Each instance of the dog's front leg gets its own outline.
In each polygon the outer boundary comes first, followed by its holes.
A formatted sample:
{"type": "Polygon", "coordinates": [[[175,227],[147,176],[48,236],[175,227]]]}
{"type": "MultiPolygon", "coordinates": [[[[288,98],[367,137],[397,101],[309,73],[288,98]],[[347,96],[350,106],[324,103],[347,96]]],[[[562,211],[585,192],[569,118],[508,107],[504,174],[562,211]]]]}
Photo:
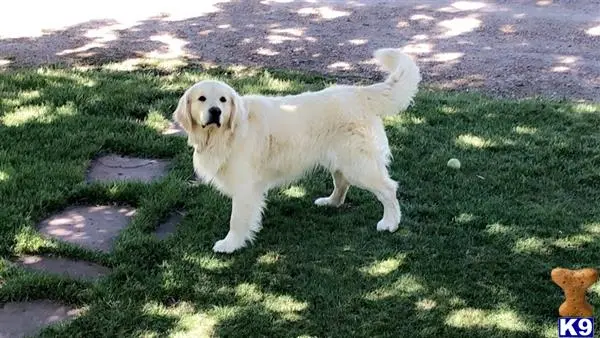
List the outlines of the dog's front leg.
{"type": "Polygon", "coordinates": [[[238,249],[243,248],[248,242],[252,242],[256,233],[261,229],[261,218],[264,205],[264,193],[261,191],[260,193],[252,192],[247,192],[234,194],[232,201],[232,209],[230,221],[230,229],[225,238],[216,242],[213,248],[213,252],[231,253],[238,249]]]}

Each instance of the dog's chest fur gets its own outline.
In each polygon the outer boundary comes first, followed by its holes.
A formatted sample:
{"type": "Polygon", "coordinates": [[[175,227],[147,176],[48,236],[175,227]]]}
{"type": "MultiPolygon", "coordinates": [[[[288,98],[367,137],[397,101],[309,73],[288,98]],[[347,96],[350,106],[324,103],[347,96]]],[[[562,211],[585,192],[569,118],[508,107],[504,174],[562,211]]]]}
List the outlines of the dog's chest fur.
{"type": "Polygon", "coordinates": [[[213,185],[223,193],[228,194],[230,189],[224,185],[223,177],[228,173],[228,166],[231,153],[231,148],[232,138],[231,134],[213,132],[202,135],[204,137],[195,137],[191,142],[194,148],[193,159],[193,164],[194,170],[199,179],[208,184],[213,185]]]}

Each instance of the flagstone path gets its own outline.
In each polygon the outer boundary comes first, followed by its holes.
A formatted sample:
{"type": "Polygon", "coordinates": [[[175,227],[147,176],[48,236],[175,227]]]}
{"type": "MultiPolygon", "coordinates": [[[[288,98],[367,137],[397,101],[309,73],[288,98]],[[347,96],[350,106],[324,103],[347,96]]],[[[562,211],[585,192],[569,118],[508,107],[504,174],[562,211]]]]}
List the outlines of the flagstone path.
{"type": "MultiPolygon", "coordinates": [[[[79,205],[68,207],[41,221],[38,226],[38,230],[43,236],[75,245],[88,250],[110,253],[121,230],[127,227],[137,212],[135,208],[123,205],[79,205]]],[[[83,311],[74,307],[49,300],[32,300],[28,301],[0,303],[0,338],[24,337],[35,334],[44,327],[75,318],[83,311]]],[[[87,182],[108,183],[119,181],[135,181],[149,183],[160,179],[167,175],[170,162],[165,160],[137,158],[111,154],[93,160],[88,171],[87,182]]],[[[13,261],[15,265],[29,271],[94,282],[110,274],[110,268],[91,262],[71,259],[67,257],[53,257],[41,255],[21,255],[13,261]]],[[[168,238],[175,231],[177,226],[185,215],[185,212],[175,211],[163,222],[157,226],[154,235],[161,240],[168,238]]],[[[181,129],[174,125],[162,134],[169,135],[183,135],[181,129]]]]}

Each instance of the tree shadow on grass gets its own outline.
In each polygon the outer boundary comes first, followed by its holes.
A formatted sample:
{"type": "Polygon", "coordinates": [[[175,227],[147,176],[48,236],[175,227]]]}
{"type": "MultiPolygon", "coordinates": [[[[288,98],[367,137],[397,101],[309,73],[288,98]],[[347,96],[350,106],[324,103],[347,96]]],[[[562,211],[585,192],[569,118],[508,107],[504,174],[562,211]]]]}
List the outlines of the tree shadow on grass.
{"type": "Polygon", "coordinates": [[[152,111],[168,116],[174,109],[178,99],[188,87],[197,81],[208,78],[217,79],[226,79],[243,94],[260,91],[268,95],[282,95],[296,93],[307,90],[322,88],[327,82],[325,77],[290,74],[279,71],[264,71],[248,72],[224,69],[212,69],[200,73],[191,68],[181,68],[179,73],[161,71],[154,68],[145,68],[135,71],[102,70],[101,68],[93,68],[86,70],[67,70],[63,68],[48,68],[37,70],[30,70],[0,74],[0,88],[3,98],[0,104],[0,116],[9,121],[12,116],[21,115],[21,120],[28,117],[33,118],[44,115],[49,117],[62,114],[69,114],[136,119],[145,119],[152,111]]]}
{"type": "MultiPolygon", "coordinates": [[[[597,107],[538,101],[512,102],[483,100],[476,96],[453,97],[423,92],[415,107],[405,115],[388,121],[388,134],[394,149],[393,175],[401,184],[400,196],[404,210],[404,226],[395,234],[376,234],[374,225],[381,215],[381,207],[373,195],[352,188],[347,199],[350,207],[334,210],[309,206],[314,198],[328,195],[332,187],[327,173],[303,182],[293,190],[305,193],[303,197],[290,199],[286,190],[271,201],[281,210],[292,209],[291,215],[301,212],[315,226],[298,230],[302,242],[312,242],[305,238],[315,232],[329,250],[355,249],[359,254],[370,253],[376,267],[399,266],[384,278],[379,298],[366,292],[375,285],[361,290],[373,304],[393,303],[404,297],[401,286],[409,277],[415,281],[416,296],[411,299],[411,326],[422,316],[428,319],[415,327],[424,327],[422,335],[464,336],[535,336],[553,328],[562,293],[550,280],[550,270],[556,266],[577,267],[598,265],[598,213],[596,205],[599,173],[597,167],[599,138],[595,136],[594,127],[600,120],[597,107]],[[445,167],[446,160],[457,156],[464,164],[459,172],[445,167]],[[398,252],[402,254],[402,264],[396,263],[398,252]]],[[[390,305],[382,306],[363,318],[385,317],[390,305]]],[[[341,264],[347,257],[341,255],[325,264],[329,267],[341,264]]],[[[410,326],[405,321],[402,328],[396,326],[394,333],[409,330],[410,326]]],[[[261,237],[267,231],[282,231],[278,223],[275,230],[266,225],[261,237]]],[[[591,293],[591,303],[598,303],[597,293],[591,293]]],[[[363,301],[358,308],[364,310],[369,308],[363,301]]],[[[280,236],[275,238],[281,242],[290,240],[280,236]]]]}
{"type": "MultiPolygon", "coordinates": [[[[370,194],[352,189],[346,209],[319,208],[312,205],[313,198],[328,194],[331,187],[328,175],[321,173],[301,182],[290,192],[272,193],[263,229],[254,245],[232,256],[213,255],[210,251],[213,242],[225,234],[229,210],[228,200],[211,195],[197,198],[189,208],[193,210],[176,240],[177,248],[163,277],[173,282],[160,291],[162,304],[189,302],[214,322],[213,333],[218,336],[279,335],[348,336],[397,336],[405,331],[418,336],[530,337],[551,335],[555,332],[556,310],[561,301],[561,291],[550,281],[549,272],[555,266],[595,266],[597,259],[597,212],[594,208],[595,193],[589,182],[596,174],[594,163],[586,159],[596,156],[598,138],[593,137],[593,127],[599,120],[595,112],[584,113],[581,107],[534,101],[518,103],[497,102],[490,104],[476,97],[459,98],[426,92],[408,114],[388,122],[388,131],[394,147],[393,176],[401,182],[406,225],[396,234],[378,233],[374,229],[381,212],[379,204],[370,194]],[[454,155],[464,162],[463,170],[456,172],[445,167],[445,160],[454,155]],[[490,127],[490,108],[498,116],[490,127]],[[559,191],[570,192],[564,199],[559,191]]],[[[593,305],[599,301],[593,292],[590,296],[593,305]]]]}
{"type": "MultiPolygon", "coordinates": [[[[549,271],[556,266],[594,266],[598,260],[598,164],[600,144],[595,128],[600,120],[596,107],[543,101],[494,101],[475,96],[422,91],[413,107],[403,115],[385,120],[393,153],[392,176],[401,183],[399,195],[404,213],[403,227],[394,234],[375,232],[375,225],[381,214],[381,206],[370,193],[351,188],[346,205],[338,209],[313,206],[313,198],[328,195],[332,186],[328,173],[316,173],[291,188],[271,192],[262,231],[253,245],[231,256],[212,254],[212,244],[226,234],[231,202],[208,187],[189,187],[182,182],[191,176],[191,156],[184,139],[169,138],[143,123],[152,108],[165,115],[175,106],[179,91],[200,75],[183,74],[180,78],[155,78],[143,72],[69,73],[61,77],[27,74],[4,83],[4,95],[18,97],[22,89],[36,93],[18,103],[3,102],[1,117],[5,118],[23,106],[73,107],[73,113],[46,120],[46,114],[19,121],[25,114],[15,114],[13,122],[0,124],[3,162],[12,176],[0,185],[0,196],[10,202],[0,214],[2,221],[2,256],[14,255],[20,233],[50,212],[73,202],[126,202],[139,207],[138,218],[124,231],[112,253],[106,258],[114,273],[96,284],[81,284],[37,277],[15,278],[20,272],[10,271],[2,276],[9,285],[0,288],[1,301],[46,297],[88,305],[86,314],[67,325],[47,330],[45,336],[87,336],[168,335],[179,331],[200,336],[398,336],[407,332],[415,336],[542,337],[553,331],[562,292],[550,282],[549,271]],[[149,185],[130,184],[82,186],[86,162],[100,150],[176,158],[175,172],[164,181],[149,185]],[[174,208],[188,211],[176,233],[163,242],[152,235],[152,229],[174,208]],[[144,102],[145,92],[160,92],[147,108],[128,109],[127,102],[144,102]],[[103,111],[99,105],[85,103],[95,94],[100,102],[115,100],[113,108],[103,111]],[[459,157],[464,167],[458,172],[444,166],[449,157],[459,157]],[[113,92],[138,86],[127,99],[113,96],[113,92]],[[26,281],[20,289],[11,280],[26,281]]],[[[282,87],[278,74],[235,79],[235,85],[257,92],[272,90],[287,93],[312,87],[296,81],[282,87]]],[[[25,242],[27,248],[94,259],[80,252],[25,242]]],[[[591,293],[591,304],[598,304],[598,293],[591,293]]]]}

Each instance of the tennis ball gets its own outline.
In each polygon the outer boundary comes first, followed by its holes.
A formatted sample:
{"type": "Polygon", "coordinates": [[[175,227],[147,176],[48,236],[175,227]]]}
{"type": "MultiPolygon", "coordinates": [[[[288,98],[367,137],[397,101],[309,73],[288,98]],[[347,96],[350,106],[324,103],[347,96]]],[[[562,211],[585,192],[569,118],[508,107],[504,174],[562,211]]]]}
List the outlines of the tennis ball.
{"type": "Polygon", "coordinates": [[[459,159],[453,158],[448,161],[447,166],[454,169],[460,169],[461,165],[460,161],[458,160],[459,159]]]}

